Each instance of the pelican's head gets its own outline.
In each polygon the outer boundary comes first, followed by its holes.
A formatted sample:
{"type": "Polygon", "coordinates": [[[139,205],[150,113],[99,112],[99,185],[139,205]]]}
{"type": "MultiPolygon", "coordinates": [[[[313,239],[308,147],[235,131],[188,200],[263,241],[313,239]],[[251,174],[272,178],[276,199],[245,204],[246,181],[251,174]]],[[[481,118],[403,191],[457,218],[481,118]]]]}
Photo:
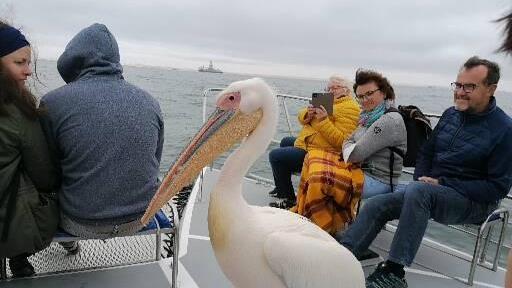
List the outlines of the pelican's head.
{"type": "Polygon", "coordinates": [[[262,79],[255,78],[246,80],[234,82],[217,95],[216,108],[209,118],[180,154],[168,172],[141,220],[143,224],[147,224],[153,215],[184,187],[192,182],[204,167],[210,164],[221,154],[229,149],[233,145],[252,133],[261,121],[265,109],[271,109],[275,103],[275,93],[262,79]]]}

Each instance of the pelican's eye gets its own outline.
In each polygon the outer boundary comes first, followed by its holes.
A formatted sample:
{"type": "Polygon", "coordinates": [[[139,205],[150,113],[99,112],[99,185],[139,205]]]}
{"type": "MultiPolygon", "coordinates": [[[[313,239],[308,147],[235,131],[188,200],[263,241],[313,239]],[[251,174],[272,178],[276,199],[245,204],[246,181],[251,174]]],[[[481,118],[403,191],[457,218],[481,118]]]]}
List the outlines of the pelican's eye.
{"type": "Polygon", "coordinates": [[[241,96],[240,92],[231,92],[225,94],[221,97],[218,99],[217,104],[218,107],[223,110],[229,110],[238,109],[241,101],[241,96]]]}

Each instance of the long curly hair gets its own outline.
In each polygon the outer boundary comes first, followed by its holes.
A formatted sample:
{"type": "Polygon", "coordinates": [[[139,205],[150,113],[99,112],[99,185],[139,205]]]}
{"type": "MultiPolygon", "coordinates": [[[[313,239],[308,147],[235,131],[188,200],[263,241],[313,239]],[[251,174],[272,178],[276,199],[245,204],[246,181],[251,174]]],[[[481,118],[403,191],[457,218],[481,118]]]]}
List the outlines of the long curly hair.
{"type": "MultiPolygon", "coordinates": [[[[28,119],[36,120],[39,114],[36,97],[32,94],[26,86],[20,86],[18,82],[16,82],[7,69],[0,60],[0,117],[4,117],[9,116],[6,106],[11,104],[15,105],[28,119]]],[[[4,27],[9,25],[1,20],[0,21],[0,28],[4,27]]]]}

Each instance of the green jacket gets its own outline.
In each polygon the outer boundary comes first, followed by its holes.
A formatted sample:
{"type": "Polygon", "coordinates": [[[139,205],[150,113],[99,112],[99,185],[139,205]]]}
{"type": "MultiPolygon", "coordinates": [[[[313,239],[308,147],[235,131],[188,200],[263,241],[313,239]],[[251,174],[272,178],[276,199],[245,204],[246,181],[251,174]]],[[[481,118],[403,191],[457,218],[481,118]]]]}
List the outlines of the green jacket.
{"type": "Polygon", "coordinates": [[[59,215],[55,199],[53,194],[58,186],[55,166],[51,161],[46,140],[38,120],[33,121],[27,118],[13,105],[6,105],[9,116],[0,116],[0,238],[3,233],[5,225],[9,220],[10,224],[4,241],[0,240],[0,257],[10,257],[24,253],[33,253],[45,248],[50,242],[57,227],[59,215]],[[8,220],[7,210],[10,195],[14,192],[17,198],[13,198],[16,207],[8,220]],[[20,175],[19,184],[13,186],[10,181],[18,181],[14,175],[20,175]],[[17,191],[10,191],[9,187],[19,186],[17,191]]]}

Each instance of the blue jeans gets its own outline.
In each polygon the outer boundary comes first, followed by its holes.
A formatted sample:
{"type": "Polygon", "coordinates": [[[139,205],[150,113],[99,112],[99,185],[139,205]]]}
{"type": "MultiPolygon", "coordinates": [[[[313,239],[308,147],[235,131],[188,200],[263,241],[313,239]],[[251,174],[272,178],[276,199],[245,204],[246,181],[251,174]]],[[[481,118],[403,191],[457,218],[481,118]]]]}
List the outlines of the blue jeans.
{"type": "MultiPolygon", "coordinates": [[[[391,187],[388,183],[384,183],[365,173],[364,176],[363,192],[362,197],[363,199],[367,199],[381,194],[391,193],[391,187]]],[[[396,192],[401,191],[405,189],[405,185],[403,184],[397,184],[399,185],[394,185],[393,190],[393,192],[396,192]]]]}
{"type": "Polygon", "coordinates": [[[387,222],[395,219],[399,219],[398,227],[394,235],[389,254],[389,260],[403,265],[410,266],[419,248],[430,218],[440,223],[447,224],[475,224],[483,222],[496,205],[479,203],[470,200],[449,187],[438,185],[433,185],[421,182],[412,182],[402,191],[378,195],[368,200],[363,207],[352,225],[347,229],[343,235],[337,235],[336,240],[353,252],[356,257],[366,250],[387,222]]]}
{"type": "Polygon", "coordinates": [[[294,147],[295,137],[286,137],[281,140],[280,147],[273,150],[269,153],[269,159],[272,169],[275,184],[278,197],[283,198],[295,199],[295,195],[291,179],[292,173],[301,172],[304,159],[307,152],[302,149],[294,147]]]}

